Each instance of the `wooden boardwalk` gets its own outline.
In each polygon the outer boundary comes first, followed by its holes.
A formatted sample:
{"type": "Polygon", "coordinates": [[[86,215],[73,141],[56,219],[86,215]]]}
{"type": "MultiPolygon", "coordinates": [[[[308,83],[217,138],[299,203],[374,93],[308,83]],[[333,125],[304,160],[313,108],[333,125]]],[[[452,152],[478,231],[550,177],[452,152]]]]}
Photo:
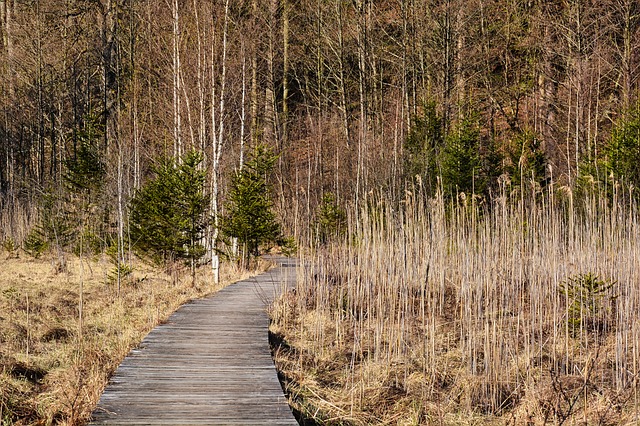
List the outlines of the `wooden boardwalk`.
{"type": "Polygon", "coordinates": [[[297,425],[281,388],[272,359],[268,339],[268,317],[264,308],[284,286],[291,286],[295,281],[295,264],[281,257],[278,261],[280,266],[256,277],[230,285],[209,298],[194,301],[181,307],[163,324],[152,330],[135,350],[128,355],[112,377],[93,414],[92,424],[153,425],[297,425]]]}

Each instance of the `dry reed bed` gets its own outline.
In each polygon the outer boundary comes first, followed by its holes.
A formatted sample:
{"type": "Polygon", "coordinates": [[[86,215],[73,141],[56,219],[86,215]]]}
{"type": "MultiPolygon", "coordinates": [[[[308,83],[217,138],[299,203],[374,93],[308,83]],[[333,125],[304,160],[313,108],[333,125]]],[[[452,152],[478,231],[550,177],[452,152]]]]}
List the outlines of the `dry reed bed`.
{"type": "Polygon", "coordinates": [[[129,351],[156,325],[167,318],[177,307],[191,299],[203,297],[244,276],[227,265],[223,268],[222,285],[215,287],[209,268],[202,268],[198,273],[196,284],[192,286],[190,277],[175,284],[172,277],[140,263],[136,264],[133,274],[122,286],[118,297],[116,285],[106,276],[113,265],[104,259],[82,260],[68,255],[66,271],[60,271],[58,258],[42,260],[16,258],[15,253],[6,253],[2,255],[2,269],[0,273],[0,424],[83,424],[88,419],[110,375],[129,351]],[[82,282],[82,325],[78,315],[82,282]]]}
{"type": "Polygon", "coordinates": [[[310,252],[306,266],[300,270],[297,291],[281,299],[273,311],[275,332],[287,343],[277,352],[278,364],[286,376],[294,404],[309,417],[348,424],[638,424],[638,378],[640,346],[640,227],[636,204],[616,193],[612,202],[594,194],[577,200],[568,188],[545,194],[503,194],[487,206],[460,195],[456,200],[426,199],[408,192],[403,206],[394,210],[388,202],[373,200],[349,220],[348,240],[310,252]],[[597,283],[582,300],[577,297],[590,272],[597,283]]]}

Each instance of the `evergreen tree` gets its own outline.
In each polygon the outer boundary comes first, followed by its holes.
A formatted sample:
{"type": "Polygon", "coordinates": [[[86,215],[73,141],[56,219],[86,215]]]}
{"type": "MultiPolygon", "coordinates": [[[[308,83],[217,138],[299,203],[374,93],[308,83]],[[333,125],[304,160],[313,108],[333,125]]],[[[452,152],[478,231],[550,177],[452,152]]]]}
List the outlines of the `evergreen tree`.
{"type": "Polygon", "coordinates": [[[105,179],[107,177],[106,160],[100,151],[99,144],[103,137],[103,127],[97,123],[95,118],[88,117],[84,129],[77,132],[78,145],[73,156],[65,162],[66,170],[64,177],[66,185],[66,191],[62,194],[65,204],[64,209],[68,219],[77,227],[75,234],[79,234],[76,238],[74,252],[78,254],[89,252],[97,254],[104,249],[108,235],[110,206],[106,200],[105,179]]]}
{"type": "Polygon", "coordinates": [[[483,192],[485,188],[485,180],[481,173],[482,167],[482,159],[480,155],[479,148],[480,133],[478,124],[475,120],[468,118],[464,118],[459,124],[446,138],[446,144],[441,161],[443,184],[446,192],[453,194],[457,192],[464,192],[468,194],[474,193],[478,194],[483,192]]]}
{"type": "Polygon", "coordinates": [[[345,233],[347,220],[346,212],[339,206],[336,197],[333,193],[328,192],[323,195],[322,200],[318,208],[317,217],[317,230],[319,243],[325,243],[335,238],[339,238],[345,233]]]}
{"type": "Polygon", "coordinates": [[[157,264],[171,265],[176,261],[183,261],[191,266],[192,274],[195,278],[195,264],[206,252],[201,242],[209,222],[207,211],[209,197],[204,191],[206,172],[198,167],[203,159],[202,154],[192,151],[184,156],[180,164],[174,158],[161,160],[154,169],[154,178],[150,180],[135,194],[130,207],[131,213],[130,220],[131,236],[136,252],[157,264]]]}
{"type": "Polygon", "coordinates": [[[443,133],[444,129],[444,125],[442,117],[438,115],[435,102],[429,102],[424,105],[422,114],[413,118],[411,127],[404,145],[404,164],[406,180],[410,181],[419,176],[429,192],[431,193],[435,192],[437,179],[436,179],[439,174],[437,160],[438,154],[442,147],[444,138],[443,133]]]}
{"type": "Polygon", "coordinates": [[[107,209],[101,197],[104,193],[104,183],[106,175],[105,161],[97,146],[97,142],[102,136],[101,127],[89,118],[83,130],[77,132],[77,146],[72,156],[64,162],[65,169],[62,175],[64,185],[49,185],[39,199],[40,222],[32,228],[25,241],[25,250],[37,257],[48,249],[55,249],[58,254],[61,268],[65,267],[63,252],[70,249],[79,254],[89,251],[96,254],[104,247],[104,229],[109,225],[104,215],[100,215],[101,209],[107,209]]]}
{"type": "Polygon", "coordinates": [[[242,169],[233,176],[231,187],[226,206],[226,213],[221,219],[220,229],[223,235],[228,238],[237,238],[243,254],[242,258],[246,263],[251,256],[259,255],[260,245],[276,242],[280,235],[280,226],[273,211],[273,204],[271,200],[271,191],[267,179],[275,163],[277,157],[265,146],[259,145],[254,151],[242,169]]]}
{"type": "Polygon", "coordinates": [[[607,150],[608,158],[608,172],[630,184],[637,187],[640,186],[640,104],[625,115],[621,121],[614,129],[612,135],[610,144],[607,150]]]}
{"type": "Polygon", "coordinates": [[[98,143],[103,136],[102,128],[92,119],[88,119],[85,130],[77,131],[78,146],[73,156],[65,162],[67,171],[64,176],[65,180],[72,191],[77,192],[88,192],[99,189],[103,184],[106,172],[105,160],[98,147],[98,143]]]}

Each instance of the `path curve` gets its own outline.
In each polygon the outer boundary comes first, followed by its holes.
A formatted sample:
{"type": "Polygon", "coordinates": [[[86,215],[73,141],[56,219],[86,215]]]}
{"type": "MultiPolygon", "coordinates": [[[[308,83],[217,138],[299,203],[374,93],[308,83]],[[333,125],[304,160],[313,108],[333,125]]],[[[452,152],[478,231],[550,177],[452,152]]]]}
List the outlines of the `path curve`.
{"type": "Polygon", "coordinates": [[[92,424],[127,425],[233,425],[297,425],[280,385],[271,355],[268,338],[269,321],[265,308],[282,289],[295,283],[295,261],[283,258],[273,258],[279,266],[258,276],[232,284],[207,298],[196,300],[181,307],[163,324],[153,329],[144,339],[123,361],[109,382],[92,416],[92,424]]]}

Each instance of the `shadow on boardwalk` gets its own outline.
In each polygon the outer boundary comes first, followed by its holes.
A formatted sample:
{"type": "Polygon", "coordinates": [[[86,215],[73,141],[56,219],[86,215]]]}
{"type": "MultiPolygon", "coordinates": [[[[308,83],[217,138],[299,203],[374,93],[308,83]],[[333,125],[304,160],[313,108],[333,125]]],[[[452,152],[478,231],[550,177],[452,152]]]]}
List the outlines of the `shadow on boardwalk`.
{"type": "Polygon", "coordinates": [[[297,424],[284,396],[271,356],[268,338],[269,321],[265,308],[284,287],[295,284],[295,264],[292,259],[274,258],[280,266],[253,278],[235,283],[208,298],[197,300],[182,306],[163,324],[152,330],[135,350],[128,355],[112,377],[93,414],[93,424],[184,425],[190,424],[293,425],[297,424]]]}

